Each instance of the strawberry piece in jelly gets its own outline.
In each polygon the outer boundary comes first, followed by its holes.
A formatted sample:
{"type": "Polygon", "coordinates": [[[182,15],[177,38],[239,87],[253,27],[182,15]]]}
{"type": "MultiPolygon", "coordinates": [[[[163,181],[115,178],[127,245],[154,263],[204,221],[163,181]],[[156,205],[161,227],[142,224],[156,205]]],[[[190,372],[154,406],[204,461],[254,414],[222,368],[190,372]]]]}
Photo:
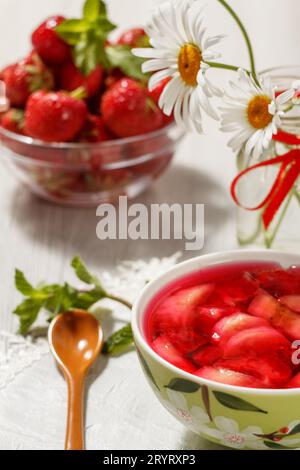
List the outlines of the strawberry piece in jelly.
{"type": "Polygon", "coordinates": [[[168,362],[177,367],[188,372],[192,373],[197,369],[191,362],[184,358],[184,356],[180,354],[170,341],[168,337],[165,336],[161,336],[152,342],[152,348],[157,354],[168,362]]]}
{"type": "Polygon", "coordinates": [[[250,315],[242,313],[237,314],[231,315],[220,320],[214,327],[212,331],[211,339],[213,343],[218,344],[222,342],[223,345],[226,341],[237,333],[244,330],[264,326],[271,326],[265,319],[254,317],[250,315]]]}
{"type": "Polygon", "coordinates": [[[195,323],[195,329],[200,332],[206,337],[210,337],[212,330],[214,326],[220,319],[229,314],[227,309],[215,307],[206,306],[202,306],[197,308],[196,318],[195,323]]]}
{"type": "Polygon", "coordinates": [[[208,338],[198,333],[191,328],[184,327],[179,329],[169,329],[165,330],[165,335],[169,338],[170,342],[174,345],[175,348],[183,354],[187,354],[192,352],[204,345],[208,343],[208,338]]]}
{"type": "Polygon", "coordinates": [[[284,296],[279,299],[280,303],[285,306],[294,311],[295,312],[300,313],[300,295],[291,295],[289,296],[284,296]]]}
{"type": "Polygon", "coordinates": [[[194,363],[199,367],[207,366],[211,366],[212,365],[216,362],[221,359],[222,355],[222,349],[218,346],[210,345],[206,345],[198,350],[197,352],[193,353],[191,357],[193,362],[194,363]]]}
{"type": "Polygon", "coordinates": [[[283,305],[277,300],[266,292],[260,292],[253,300],[249,306],[248,311],[251,315],[265,319],[269,321],[273,327],[280,331],[291,340],[300,340],[300,316],[296,313],[283,305]]]}
{"type": "Polygon", "coordinates": [[[149,329],[154,334],[164,333],[167,329],[177,329],[185,327],[192,327],[194,323],[196,310],[197,306],[207,301],[207,300],[214,290],[214,284],[207,284],[181,290],[173,294],[164,300],[156,309],[152,314],[149,320],[149,329]]]}
{"type": "Polygon", "coordinates": [[[272,296],[279,297],[289,295],[300,294],[300,278],[292,271],[276,270],[271,271],[265,271],[258,274],[256,278],[260,285],[262,289],[267,290],[272,296]]]}
{"type": "Polygon", "coordinates": [[[233,306],[243,303],[243,304],[247,303],[254,297],[258,290],[258,283],[254,280],[250,274],[246,272],[240,275],[218,283],[217,288],[217,292],[220,296],[223,301],[226,305],[233,306]]]}
{"type": "Polygon", "coordinates": [[[202,378],[220,383],[226,384],[234,386],[253,388],[265,388],[262,382],[248,374],[245,374],[221,367],[203,367],[194,374],[202,378]]]}
{"type": "Polygon", "coordinates": [[[300,388],[300,373],[298,373],[287,383],[286,388],[300,388]]]}
{"type": "Polygon", "coordinates": [[[261,327],[242,331],[230,338],[224,347],[224,355],[225,361],[221,364],[222,366],[239,372],[251,374],[255,376],[264,383],[267,388],[280,387],[284,385],[291,378],[292,372],[292,363],[291,344],[282,334],[273,328],[269,327],[261,327]]]}

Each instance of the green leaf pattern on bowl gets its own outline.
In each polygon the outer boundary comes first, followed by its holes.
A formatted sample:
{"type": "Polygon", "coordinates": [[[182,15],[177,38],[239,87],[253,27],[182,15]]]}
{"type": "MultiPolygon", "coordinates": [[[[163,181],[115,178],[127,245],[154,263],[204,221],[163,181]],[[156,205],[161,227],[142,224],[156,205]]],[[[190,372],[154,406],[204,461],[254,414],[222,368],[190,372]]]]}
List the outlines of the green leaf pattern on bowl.
{"type": "Polygon", "coordinates": [[[276,412],[267,410],[267,406],[260,406],[248,399],[219,391],[181,377],[170,377],[163,383],[159,384],[160,375],[156,369],[156,364],[151,362],[151,367],[140,350],[138,354],[142,366],[157,396],[167,410],[186,426],[195,432],[212,441],[233,449],[277,450],[300,449],[300,419],[293,421],[288,424],[284,423],[279,428],[267,433],[263,429],[265,416],[268,422],[276,422],[276,412]]]}

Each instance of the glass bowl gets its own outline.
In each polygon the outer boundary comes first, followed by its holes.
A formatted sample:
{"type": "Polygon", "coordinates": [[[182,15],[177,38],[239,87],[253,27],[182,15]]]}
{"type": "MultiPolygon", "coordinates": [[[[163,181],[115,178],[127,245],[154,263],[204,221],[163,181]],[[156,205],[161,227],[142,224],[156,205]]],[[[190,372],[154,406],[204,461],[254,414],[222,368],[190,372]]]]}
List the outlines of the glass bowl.
{"type": "Polygon", "coordinates": [[[92,207],[107,202],[116,202],[121,195],[126,195],[130,198],[136,197],[148,188],[152,182],[160,176],[169,165],[174,155],[177,145],[183,136],[183,131],[173,124],[156,131],[145,135],[99,143],[45,143],[25,136],[12,133],[0,127],[1,155],[5,160],[19,179],[35,194],[49,201],[65,205],[80,207],[92,207]]]}

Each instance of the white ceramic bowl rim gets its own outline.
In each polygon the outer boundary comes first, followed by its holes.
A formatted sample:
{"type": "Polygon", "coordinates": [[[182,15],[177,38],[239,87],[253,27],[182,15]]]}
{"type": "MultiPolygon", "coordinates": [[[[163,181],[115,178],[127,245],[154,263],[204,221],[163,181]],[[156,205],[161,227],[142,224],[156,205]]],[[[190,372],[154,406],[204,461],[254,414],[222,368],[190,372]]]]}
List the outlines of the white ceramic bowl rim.
{"type": "Polygon", "coordinates": [[[135,338],[143,347],[152,358],[152,359],[171,371],[176,375],[182,376],[186,379],[205,386],[214,387],[229,392],[259,395],[288,396],[295,395],[300,395],[300,389],[261,389],[233,386],[201,378],[187,372],[174,366],[159,356],[150,346],[145,338],[142,328],[142,323],[147,305],[159,291],[175,280],[187,274],[190,274],[200,269],[204,269],[209,266],[235,262],[260,261],[272,261],[290,265],[285,267],[300,264],[300,255],[271,250],[232,250],[234,251],[220,252],[200,256],[178,264],[152,281],[146,286],[133,306],[132,319],[132,327],[135,338]]]}

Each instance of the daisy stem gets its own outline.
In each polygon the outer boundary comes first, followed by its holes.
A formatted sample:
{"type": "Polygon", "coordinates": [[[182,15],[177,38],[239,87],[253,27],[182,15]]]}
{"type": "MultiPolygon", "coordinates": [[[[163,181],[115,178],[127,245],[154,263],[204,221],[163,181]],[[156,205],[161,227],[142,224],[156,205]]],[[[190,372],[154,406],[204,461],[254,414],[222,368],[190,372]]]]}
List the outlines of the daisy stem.
{"type": "MultiPolygon", "coordinates": [[[[226,64],[214,62],[208,62],[208,61],[206,62],[210,67],[215,68],[223,69],[233,71],[237,71],[241,68],[240,67],[226,64]]],[[[250,73],[248,70],[247,72],[250,74],[250,73]]]]}
{"type": "Polygon", "coordinates": [[[253,78],[258,85],[258,81],[256,71],[255,60],[252,45],[248,34],[242,22],[238,16],[235,12],[225,0],[217,0],[228,12],[233,18],[238,25],[245,39],[249,54],[251,66],[251,71],[253,78]]]}

